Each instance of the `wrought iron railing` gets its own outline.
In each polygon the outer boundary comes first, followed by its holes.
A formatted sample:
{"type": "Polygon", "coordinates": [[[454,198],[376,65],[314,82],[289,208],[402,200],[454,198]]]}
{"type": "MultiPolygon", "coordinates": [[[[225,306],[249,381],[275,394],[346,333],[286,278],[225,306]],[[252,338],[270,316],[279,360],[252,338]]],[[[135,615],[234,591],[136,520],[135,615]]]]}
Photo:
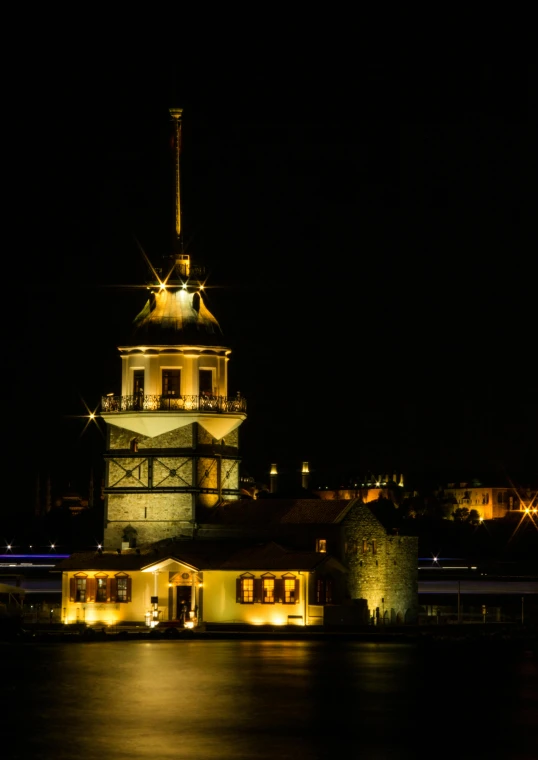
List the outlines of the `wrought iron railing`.
{"type": "Polygon", "coordinates": [[[246,412],[246,399],[238,394],[234,397],[186,395],[181,396],[169,395],[148,395],[136,394],[128,396],[119,396],[109,395],[102,397],[101,407],[103,412],[150,412],[155,411],[229,413],[246,412]]]}

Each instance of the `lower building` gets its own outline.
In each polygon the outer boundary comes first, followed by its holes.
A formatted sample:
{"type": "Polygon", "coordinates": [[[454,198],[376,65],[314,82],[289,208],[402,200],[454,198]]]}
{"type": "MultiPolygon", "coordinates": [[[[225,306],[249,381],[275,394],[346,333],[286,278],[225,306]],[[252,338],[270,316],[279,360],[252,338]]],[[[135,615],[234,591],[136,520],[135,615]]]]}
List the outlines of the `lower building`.
{"type": "Polygon", "coordinates": [[[318,499],[268,499],[223,503],[200,514],[203,522],[196,525],[196,537],[169,539],[133,549],[76,553],[55,568],[62,573],[62,612],[64,623],[83,622],[90,624],[145,623],[151,626],[159,622],[182,620],[189,626],[217,623],[222,624],[321,625],[331,622],[403,624],[416,621],[418,613],[418,538],[403,534],[397,526],[398,510],[390,503],[365,504],[360,500],[323,501],[318,499]]]}
{"type": "Polygon", "coordinates": [[[235,543],[192,541],[187,540],[154,547],[138,554],[79,553],[62,563],[63,614],[65,623],[86,623],[92,625],[114,625],[120,623],[144,623],[152,626],[164,621],[180,621],[190,628],[206,623],[230,624],[315,625],[323,624],[323,606],[326,602],[343,597],[345,569],[337,560],[323,553],[290,551],[275,543],[251,546],[235,543]],[[323,599],[319,596],[321,585],[324,590],[323,599]]]}

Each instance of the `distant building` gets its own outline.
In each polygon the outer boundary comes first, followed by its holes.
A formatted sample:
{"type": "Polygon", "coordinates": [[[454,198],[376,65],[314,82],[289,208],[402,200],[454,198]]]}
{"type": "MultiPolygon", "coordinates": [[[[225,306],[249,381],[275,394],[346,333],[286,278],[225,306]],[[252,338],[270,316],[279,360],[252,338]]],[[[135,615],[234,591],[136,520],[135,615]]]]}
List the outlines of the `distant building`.
{"type": "Polygon", "coordinates": [[[439,499],[454,505],[454,509],[465,507],[470,510],[475,509],[479,514],[481,519],[486,520],[501,518],[505,517],[508,513],[530,510],[538,511],[538,491],[526,489],[522,491],[513,487],[485,485],[478,483],[461,481],[448,483],[446,487],[439,489],[436,495],[439,499]]]}

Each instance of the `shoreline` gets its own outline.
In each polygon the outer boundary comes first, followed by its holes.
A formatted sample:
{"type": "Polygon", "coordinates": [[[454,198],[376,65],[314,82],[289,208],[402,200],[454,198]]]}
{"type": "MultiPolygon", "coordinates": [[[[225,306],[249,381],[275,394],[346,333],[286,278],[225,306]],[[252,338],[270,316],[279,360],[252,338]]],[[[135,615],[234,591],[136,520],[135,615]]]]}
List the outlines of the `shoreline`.
{"type": "Polygon", "coordinates": [[[175,628],[149,629],[144,626],[125,626],[92,628],[75,624],[68,626],[57,624],[49,626],[31,624],[23,626],[16,625],[0,625],[0,643],[74,643],[128,641],[220,641],[224,640],[337,642],[350,641],[369,643],[386,643],[422,646],[492,646],[514,651],[523,651],[538,657],[538,629],[534,626],[508,626],[493,624],[410,626],[389,630],[383,628],[355,627],[322,628],[314,630],[296,626],[278,628],[267,626],[247,630],[236,626],[188,630],[175,628]]]}

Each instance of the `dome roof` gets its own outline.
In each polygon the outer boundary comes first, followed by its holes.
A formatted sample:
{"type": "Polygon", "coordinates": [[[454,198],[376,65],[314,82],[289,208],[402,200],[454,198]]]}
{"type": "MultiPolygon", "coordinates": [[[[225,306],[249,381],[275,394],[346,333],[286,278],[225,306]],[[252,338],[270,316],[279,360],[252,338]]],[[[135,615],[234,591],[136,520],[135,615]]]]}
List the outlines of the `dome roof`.
{"type": "Polygon", "coordinates": [[[207,308],[199,291],[194,291],[183,288],[167,288],[152,292],[143,308],[134,320],[132,338],[139,342],[161,345],[197,344],[204,345],[222,345],[222,332],[217,320],[207,308]]]}

